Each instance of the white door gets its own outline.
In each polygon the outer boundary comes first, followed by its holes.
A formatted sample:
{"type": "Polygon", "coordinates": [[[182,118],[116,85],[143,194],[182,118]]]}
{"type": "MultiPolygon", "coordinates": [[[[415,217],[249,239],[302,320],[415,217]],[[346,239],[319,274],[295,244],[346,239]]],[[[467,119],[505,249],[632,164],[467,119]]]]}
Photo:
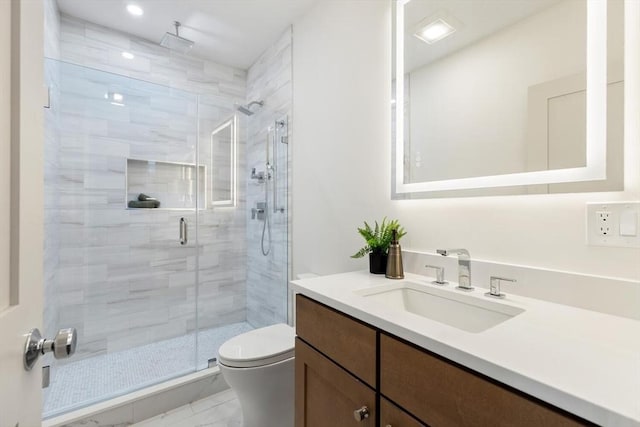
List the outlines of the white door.
{"type": "Polygon", "coordinates": [[[26,334],[33,328],[42,328],[43,296],[42,288],[43,242],[43,117],[42,109],[43,87],[43,13],[42,0],[0,0],[0,427],[36,427],[41,425],[41,366],[38,362],[29,373],[22,367],[26,334]]]}

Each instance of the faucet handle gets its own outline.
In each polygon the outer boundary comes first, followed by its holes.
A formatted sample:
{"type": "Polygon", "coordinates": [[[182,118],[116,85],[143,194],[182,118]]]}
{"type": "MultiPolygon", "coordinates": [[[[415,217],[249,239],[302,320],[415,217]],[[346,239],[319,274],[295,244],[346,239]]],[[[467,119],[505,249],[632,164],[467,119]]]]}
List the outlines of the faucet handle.
{"type": "Polygon", "coordinates": [[[425,268],[430,269],[435,269],[436,271],[436,280],[431,282],[431,283],[442,286],[447,284],[448,282],[444,280],[444,267],[437,266],[431,265],[425,265],[425,268]]]}
{"type": "Polygon", "coordinates": [[[443,256],[448,256],[452,254],[457,254],[460,256],[468,258],[470,255],[468,251],[469,250],[464,249],[460,248],[462,249],[438,249],[437,248],[436,253],[443,256]]]}
{"type": "Polygon", "coordinates": [[[484,294],[487,296],[502,299],[506,297],[506,295],[500,291],[500,282],[505,281],[514,283],[518,281],[514,279],[492,276],[490,278],[490,291],[484,294]]]}

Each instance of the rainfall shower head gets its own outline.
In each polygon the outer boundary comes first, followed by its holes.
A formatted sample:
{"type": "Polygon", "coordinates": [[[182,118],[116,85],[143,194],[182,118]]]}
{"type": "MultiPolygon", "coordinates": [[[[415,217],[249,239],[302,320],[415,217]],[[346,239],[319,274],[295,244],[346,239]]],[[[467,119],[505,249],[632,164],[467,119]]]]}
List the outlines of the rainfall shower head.
{"type": "Polygon", "coordinates": [[[245,106],[243,105],[239,105],[236,109],[246,115],[250,116],[254,114],[254,112],[250,110],[250,107],[255,104],[255,105],[259,105],[261,108],[264,104],[264,101],[260,100],[261,101],[253,101],[249,103],[249,104],[245,106]]]}
{"type": "Polygon", "coordinates": [[[175,30],[175,34],[167,32],[163,37],[160,43],[161,46],[177,51],[181,53],[186,53],[194,46],[194,42],[180,36],[179,33],[180,22],[174,21],[175,30]]]}

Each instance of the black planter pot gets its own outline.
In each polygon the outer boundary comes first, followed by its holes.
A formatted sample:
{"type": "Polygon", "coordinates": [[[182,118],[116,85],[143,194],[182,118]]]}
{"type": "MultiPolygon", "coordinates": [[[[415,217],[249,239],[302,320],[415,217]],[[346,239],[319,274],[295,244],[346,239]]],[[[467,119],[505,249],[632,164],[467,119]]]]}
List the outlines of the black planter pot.
{"type": "Polygon", "coordinates": [[[370,269],[370,273],[375,274],[385,274],[386,272],[387,258],[387,254],[380,252],[370,252],[369,255],[370,269]]]}

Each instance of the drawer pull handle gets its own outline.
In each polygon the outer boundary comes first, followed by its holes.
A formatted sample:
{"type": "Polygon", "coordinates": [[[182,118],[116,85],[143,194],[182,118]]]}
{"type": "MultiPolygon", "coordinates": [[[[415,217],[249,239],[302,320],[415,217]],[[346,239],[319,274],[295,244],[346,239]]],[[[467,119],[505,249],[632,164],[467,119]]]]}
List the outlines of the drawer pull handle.
{"type": "Polygon", "coordinates": [[[354,411],[354,417],[356,421],[362,421],[368,418],[370,414],[370,413],[369,409],[365,406],[361,407],[361,408],[354,411]]]}

